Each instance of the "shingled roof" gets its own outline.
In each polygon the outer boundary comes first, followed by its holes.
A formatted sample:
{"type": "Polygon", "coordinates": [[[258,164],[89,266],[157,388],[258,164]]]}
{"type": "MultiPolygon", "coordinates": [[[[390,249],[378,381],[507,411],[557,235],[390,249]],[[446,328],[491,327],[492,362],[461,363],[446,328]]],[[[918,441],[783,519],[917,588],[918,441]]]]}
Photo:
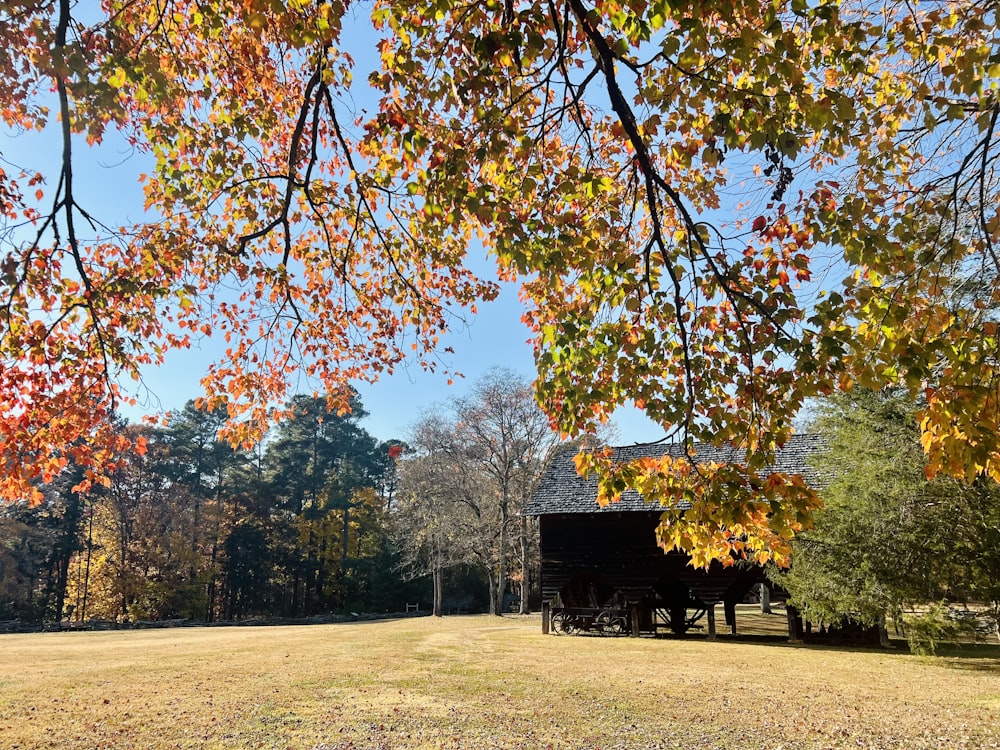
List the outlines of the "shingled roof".
{"type": "MultiPolygon", "coordinates": [[[[601,508],[597,503],[597,482],[595,478],[583,479],[577,473],[573,459],[577,452],[576,448],[565,448],[555,455],[526,506],[524,514],[532,516],[572,513],[587,513],[645,511],[656,510],[643,501],[638,492],[631,490],[624,492],[620,502],[601,508]]],[[[800,474],[812,485],[816,480],[815,470],[809,465],[808,458],[823,445],[820,435],[796,434],[776,453],[775,462],[763,475],[775,472],[800,474]]],[[[620,462],[649,457],[659,458],[667,454],[678,456],[682,454],[682,446],[668,444],[645,444],[614,448],[614,461],[620,462]]],[[[699,462],[724,463],[741,460],[741,451],[732,447],[721,448],[709,445],[695,445],[695,456],[699,462]]]]}

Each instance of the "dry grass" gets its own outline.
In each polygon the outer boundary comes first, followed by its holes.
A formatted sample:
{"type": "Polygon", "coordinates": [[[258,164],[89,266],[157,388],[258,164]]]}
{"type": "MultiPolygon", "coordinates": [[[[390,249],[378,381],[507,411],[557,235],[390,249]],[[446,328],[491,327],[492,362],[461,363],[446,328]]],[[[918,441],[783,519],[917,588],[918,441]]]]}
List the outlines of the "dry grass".
{"type": "Polygon", "coordinates": [[[855,651],[727,641],[541,636],[537,618],[496,618],[478,616],[321,626],[44,634],[0,636],[0,748],[293,748],[347,750],[354,748],[905,748],[1000,747],[1000,647],[963,649],[955,656],[927,660],[898,652],[855,651]]]}

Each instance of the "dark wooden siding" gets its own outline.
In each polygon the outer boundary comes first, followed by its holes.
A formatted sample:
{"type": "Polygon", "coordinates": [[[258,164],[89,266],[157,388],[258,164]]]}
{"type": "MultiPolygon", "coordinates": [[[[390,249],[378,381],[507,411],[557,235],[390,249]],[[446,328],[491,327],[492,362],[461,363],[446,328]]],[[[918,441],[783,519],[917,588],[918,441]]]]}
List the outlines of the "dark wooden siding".
{"type": "Polygon", "coordinates": [[[765,580],[763,568],[745,565],[725,567],[717,563],[707,570],[691,568],[688,555],[677,552],[664,553],[656,544],[654,533],[659,517],[657,512],[604,513],[597,514],[557,514],[540,516],[540,539],[543,600],[553,601],[559,596],[564,606],[600,607],[605,601],[590,601],[615,594],[633,602],[645,598],[666,598],[666,591],[683,585],[705,602],[741,599],[753,584],[765,580]]]}

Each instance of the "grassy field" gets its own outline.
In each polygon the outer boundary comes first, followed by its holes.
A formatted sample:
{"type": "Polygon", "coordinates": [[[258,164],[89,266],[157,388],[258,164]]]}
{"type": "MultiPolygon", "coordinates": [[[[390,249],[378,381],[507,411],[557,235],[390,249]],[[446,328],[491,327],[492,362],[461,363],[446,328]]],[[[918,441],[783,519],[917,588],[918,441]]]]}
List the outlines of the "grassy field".
{"type": "Polygon", "coordinates": [[[317,750],[424,748],[741,748],[1000,748],[1000,646],[965,648],[946,657],[918,658],[905,653],[790,646],[780,643],[626,638],[541,635],[538,618],[472,616],[297,627],[186,629],[0,636],[0,748],[301,748],[317,750]]]}

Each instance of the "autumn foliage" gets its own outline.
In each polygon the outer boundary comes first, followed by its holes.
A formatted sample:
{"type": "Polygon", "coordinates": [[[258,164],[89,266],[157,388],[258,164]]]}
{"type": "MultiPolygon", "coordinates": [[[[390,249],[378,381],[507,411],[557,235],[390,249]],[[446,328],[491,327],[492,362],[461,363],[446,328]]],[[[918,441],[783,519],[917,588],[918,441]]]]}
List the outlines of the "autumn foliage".
{"type": "Polygon", "coordinates": [[[923,403],[920,419],[931,472],[1000,478],[997,308],[1000,225],[995,167],[1000,67],[995,6],[974,2],[661,2],[623,1],[373,3],[237,0],[211,3],[106,0],[97,18],[75,18],[72,3],[21,0],[0,5],[0,41],[10,58],[0,74],[0,110],[8,130],[57,129],[62,147],[61,168],[47,175],[7,154],[0,182],[3,205],[2,309],[4,497],[30,495],[34,479],[85,453],[99,476],[108,416],[146,366],[206,335],[227,342],[226,355],[204,376],[205,405],[228,410],[230,439],[252,440],[302,376],[322,384],[334,408],[344,408],[349,381],[376,378],[410,355],[427,367],[453,317],[496,292],[466,266],[469,243],[480,242],[495,256],[501,278],[521,280],[538,363],[537,396],[556,427],[570,436],[588,432],[623,404],[637,404],[676,440],[743,445],[745,464],[712,468],[690,461],[614,467],[599,453],[580,459],[581,469],[599,473],[606,501],[629,485],[672,508],[684,496],[693,509],[666,513],[661,539],[711,558],[785,559],[788,539],[818,500],[797,476],[760,475],[808,399],[842,389],[902,384],[923,403]],[[156,164],[142,182],[148,215],[135,227],[104,226],[74,189],[72,150],[96,144],[114,129],[156,164]],[[381,60],[369,79],[372,111],[354,107],[357,39],[371,39],[381,60]]]}

